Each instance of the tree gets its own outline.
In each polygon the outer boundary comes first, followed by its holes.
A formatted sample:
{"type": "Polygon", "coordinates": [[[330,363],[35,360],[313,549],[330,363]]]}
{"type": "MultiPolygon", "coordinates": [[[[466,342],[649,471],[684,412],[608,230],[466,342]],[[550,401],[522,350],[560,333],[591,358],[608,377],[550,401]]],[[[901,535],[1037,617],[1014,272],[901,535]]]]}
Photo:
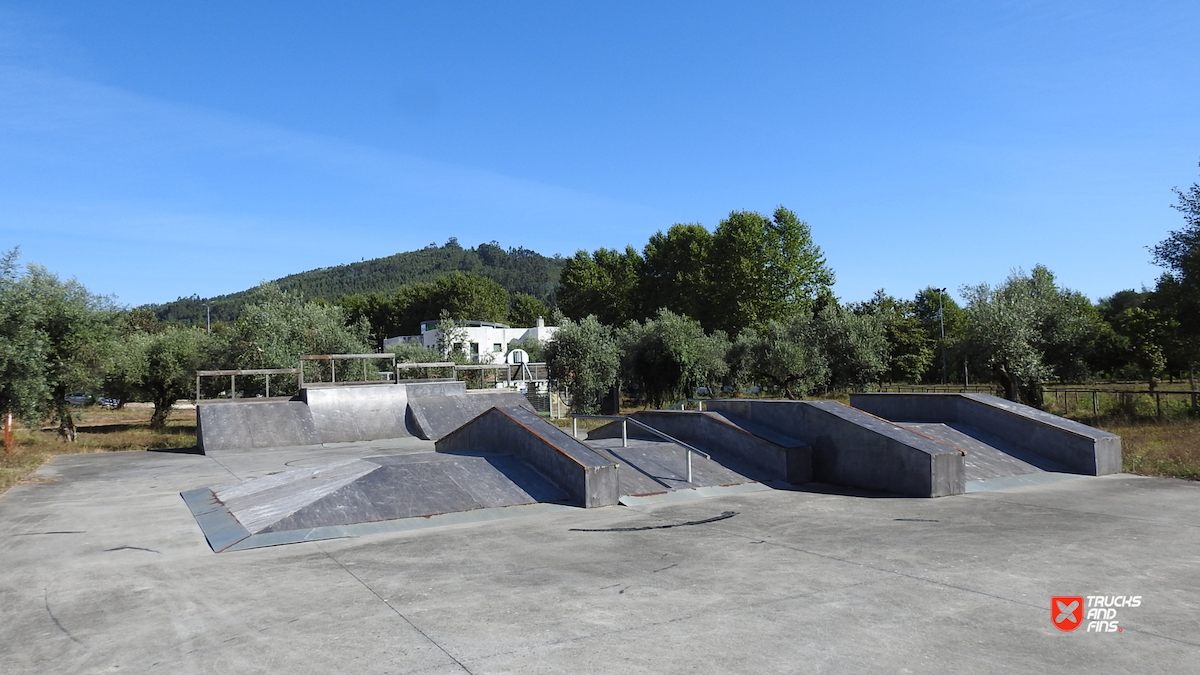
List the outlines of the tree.
{"type": "Polygon", "coordinates": [[[1154,262],[1168,270],[1159,280],[1152,298],[1147,303],[1160,317],[1176,324],[1165,341],[1168,360],[1180,368],[1186,368],[1194,381],[1194,371],[1200,359],[1200,184],[1193,183],[1187,190],[1174,189],[1178,202],[1171,206],[1183,214],[1186,223],[1182,229],[1171,232],[1169,237],[1151,249],[1154,262]]]}
{"type": "Polygon", "coordinates": [[[120,377],[137,397],[155,404],[149,426],[158,429],[163,428],[176,401],[190,396],[194,390],[196,371],[211,367],[226,355],[226,345],[218,336],[208,333],[207,329],[171,326],[154,333],[138,332],[128,336],[122,341],[121,356],[116,359],[116,369],[121,372],[120,377]]]}
{"type": "Polygon", "coordinates": [[[786,317],[782,320],[769,320],[761,330],[748,329],[739,334],[734,351],[741,362],[738,366],[753,378],[783,391],[789,399],[801,398],[826,384],[830,371],[827,357],[821,346],[817,327],[812,313],[802,312],[786,317]]]}
{"type": "Polygon", "coordinates": [[[946,382],[955,379],[957,374],[964,371],[960,360],[964,358],[959,347],[965,339],[967,326],[969,320],[967,314],[948,293],[941,289],[930,286],[916,293],[913,303],[913,314],[921,325],[934,350],[932,367],[925,370],[924,381],[929,382],[942,382],[944,369],[946,382]]]}
{"type": "Polygon", "coordinates": [[[14,248],[0,259],[0,355],[0,373],[5,377],[0,389],[1,412],[11,412],[30,422],[49,417],[57,421],[62,438],[73,441],[75,437],[74,413],[64,398],[71,391],[93,391],[100,385],[112,345],[114,308],[109,298],[93,294],[74,279],[63,281],[43,267],[30,263],[22,275],[17,272],[19,250],[14,248]]]}
{"type": "Polygon", "coordinates": [[[12,414],[32,425],[41,418],[51,395],[47,374],[47,364],[44,356],[45,340],[37,326],[39,309],[31,290],[16,270],[20,251],[14,247],[0,258],[0,414],[12,414]]]}
{"type": "Polygon", "coordinates": [[[719,328],[732,335],[747,327],[762,328],[771,320],[779,321],[814,306],[821,295],[830,295],[835,275],[826,265],[819,247],[813,243],[809,226],[781,205],[770,220],[755,212],[735,211],[721,222],[713,236],[709,276],[714,282],[710,289],[713,317],[710,328],[719,328]]]}
{"type": "Polygon", "coordinates": [[[235,363],[240,368],[296,368],[302,355],[364,353],[372,352],[368,345],[369,327],[363,318],[347,326],[344,310],[340,306],[304,300],[300,296],[282,291],[270,283],[261,285],[255,302],[247,305],[233,328],[235,363]]]}
{"type": "Polygon", "coordinates": [[[1003,285],[993,288],[986,284],[963,288],[963,294],[968,300],[967,314],[970,318],[965,348],[972,359],[989,364],[1004,388],[1008,399],[1041,407],[1041,382],[1056,375],[1066,379],[1079,379],[1087,376],[1087,364],[1084,357],[1092,350],[1100,325],[1099,315],[1084,296],[1072,290],[1057,287],[1052,272],[1038,264],[1028,276],[1019,271],[1013,273],[1003,285]]]}
{"type": "Polygon", "coordinates": [[[712,289],[711,269],[709,257],[713,247],[713,235],[701,224],[674,224],[665,234],[660,231],[651,237],[643,250],[644,263],[642,271],[640,294],[644,312],[651,313],[661,308],[692,318],[707,326],[712,322],[709,295],[712,289]]]}
{"type": "Polygon", "coordinates": [[[728,340],[722,331],[707,336],[698,321],[663,308],[659,310],[655,318],[642,323],[632,322],[618,332],[623,355],[623,375],[650,405],[657,407],[678,396],[691,397],[701,385],[711,389],[725,377],[729,369],[725,359],[729,348],[728,340]]]}
{"type": "Polygon", "coordinates": [[[601,323],[594,315],[588,315],[578,321],[565,320],[561,322],[553,338],[546,346],[546,356],[550,377],[566,389],[570,393],[573,411],[583,414],[592,414],[598,410],[600,398],[610,390],[615,382],[620,363],[617,345],[610,327],[601,323]]]}
{"type": "Polygon", "coordinates": [[[1188,190],[1172,189],[1177,197],[1177,203],[1171,206],[1183,214],[1186,223],[1183,229],[1171,232],[1167,238],[1152,248],[1153,261],[1164,268],[1181,284],[1195,288],[1200,288],[1200,184],[1194,183],[1188,190]]]}
{"type": "Polygon", "coordinates": [[[883,375],[890,382],[918,383],[935,364],[937,342],[928,335],[924,325],[916,314],[914,302],[895,298],[880,289],[871,300],[851,307],[854,314],[876,316],[883,324],[889,358],[886,371],[883,375]]]}
{"type": "Polygon", "coordinates": [[[816,331],[829,365],[829,379],[827,385],[830,389],[861,389],[870,383],[877,382],[888,367],[889,348],[883,316],[871,314],[856,314],[835,303],[829,303],[815,314],[816,331]]]}
{"type": "Polygon", "coordinates": [[[449,359],[461,364],[468,361],[466,347],[468,338],[465,325],[451,316],[449,310],[442,310],[440,319],[436,328],[438,333],[437,340],[437,351],[443,359],[449,359]]]}
{"type": "Polygon", "coordinates": [[[510,325],[517,327],[531,327],[536,325],[538,319],[543,319],[549,315],[549,310],[544,303],[533,296],[521,293],[515,293],[512,297],[508,320],[510,325]]]}
{"type": "Polygon", "coordinates": [[[568,318],[579,319],[588,315],[595,315],[600,322],[610,326],[617,326],[642,317],[639,282],[643,263],[641,256],[631,246],[627,246],[624,252],[602,248],[589,255],[586,251],[579,250],[564,266],[557,295],[559,308],[568,318]]]}

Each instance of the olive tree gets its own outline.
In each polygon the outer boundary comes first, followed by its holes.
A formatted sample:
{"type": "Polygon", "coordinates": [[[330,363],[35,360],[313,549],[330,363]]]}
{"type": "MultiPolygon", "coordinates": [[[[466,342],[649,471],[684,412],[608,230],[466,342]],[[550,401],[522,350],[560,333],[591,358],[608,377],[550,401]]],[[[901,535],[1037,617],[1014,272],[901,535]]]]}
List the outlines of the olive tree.
{"type": "Polygon", "coordinates": [[[691,397],[699,386],[711,389],[725,377],[729,369],[726,358],[730,343],[721,330],[707,336],[697,320],[661,308],[655,317],[643,323],[632,322],[619,332],[623,355],[623,376],[651,405],[660,406],[676,396],[691,397]]]}
{"type": "Polygon", "coordinates": [[[597,411],[599,399],[613,387],[620,365],[618,349],[611,327],[603,324],[592,314],[577,321],[563,320],[546,348],[546,356],[550,377],[566,389],[571,397],[573,411],[588,415],[597,411]]]}
{"type": "Polygon", "coordinates": [[[63,281],[40,265],[28,264],[22,272],[18,270],[19,251],[15,248],[0,257],[0,412],[17,414],[30,423],[49,417],[57,422],[63,439],[75,439],[75,417],[65,397],[69,391],[93,391],[100,385],[113,343],[115,308],[109,298],[93,294],[74,279],[63,281]]]}

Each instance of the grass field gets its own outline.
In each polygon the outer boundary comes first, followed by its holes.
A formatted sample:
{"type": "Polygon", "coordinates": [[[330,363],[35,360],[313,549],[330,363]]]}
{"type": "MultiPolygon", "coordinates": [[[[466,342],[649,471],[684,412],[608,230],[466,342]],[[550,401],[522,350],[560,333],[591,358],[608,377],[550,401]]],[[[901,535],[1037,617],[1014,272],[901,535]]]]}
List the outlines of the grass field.
{"type": "MultiPolygon", "coordinates": [[[[78,420],[77,442],[71,443],[61,441],[54,426],[34,430],[18,428],[15,433],[15,448],[0,457],[0,493],[21,482],[53,455],[69,454],[180,448],[190,448],[196,445],[195,411],[175,409],[162,432],[149,429],[150,410],[141,408],[112,411],[94,407],[82,412],[78,420]]],[[[1175,418],[1160,421],[1146,416],[1103,415],[1093,419],[1089,404],[1068,412],[1068,417],[1122,436],[1124,470],[1130,473],[1200,480],[1200,420],[1175,418]]],[[[603,420],[579,420],[580,429],[592,429],[607,423],[603,420]]],[[[554,421],[569,432],[571,423],[568,419],[554,421]]],[[[848,403],[847,397],[841,397],[842,402],[848,403]]]]}
{"type": "Polygon", "coordinates": [[[20,482],[54,455],[194,447],[196,443],[195,410],[173,410],[164,431],[152,431],[148,425],[152,411],[144,408],[117,410],[89,407],[77,416],[78,433],[76,443],[67,443],[60,439],[55,426],[35,429],[16,428],[14,435],[14,448],[0,457],[0,492],[20,482]]]}

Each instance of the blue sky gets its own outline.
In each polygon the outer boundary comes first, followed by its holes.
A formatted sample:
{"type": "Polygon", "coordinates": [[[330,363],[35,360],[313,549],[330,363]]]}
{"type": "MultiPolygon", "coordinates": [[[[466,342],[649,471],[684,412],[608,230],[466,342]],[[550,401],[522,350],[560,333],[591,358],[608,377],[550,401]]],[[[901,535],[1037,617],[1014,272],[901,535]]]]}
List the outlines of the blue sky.
{"type": "Polygon", "coordinates": [[[676,222],[700,222],[712,229],[733,209],[769,212],[782,203],[808,222],[837,277],[836,293],[845,300],[866,300],[878,287],[907,298],[923,287],[1002,282],[1012,269],[1046,264],[1063,284],[1097,299],[1122,289],[1152,286],[1159,273],[1146,249],[1183,225],[1170,189],[1200,181],[1200,2],[1112,2],[582,3],[0,2],[0,248],[20,245],[23,257],[130,305],[233,292],[294,272],[383,256],[455,237],[466,246],[493,240],[549,254],[634,245],[676,222]]]}

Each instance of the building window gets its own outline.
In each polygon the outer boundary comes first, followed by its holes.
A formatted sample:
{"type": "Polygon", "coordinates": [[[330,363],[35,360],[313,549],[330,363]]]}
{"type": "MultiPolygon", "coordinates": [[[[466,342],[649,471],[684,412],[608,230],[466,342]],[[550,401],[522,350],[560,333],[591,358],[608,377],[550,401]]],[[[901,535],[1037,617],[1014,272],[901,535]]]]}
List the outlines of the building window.
{"type": "Polygon", "coordinates": [[[502,352],[503,350],[503,345],[500,343],[494,343],[493,346],[493,352],[502,352]]]}

